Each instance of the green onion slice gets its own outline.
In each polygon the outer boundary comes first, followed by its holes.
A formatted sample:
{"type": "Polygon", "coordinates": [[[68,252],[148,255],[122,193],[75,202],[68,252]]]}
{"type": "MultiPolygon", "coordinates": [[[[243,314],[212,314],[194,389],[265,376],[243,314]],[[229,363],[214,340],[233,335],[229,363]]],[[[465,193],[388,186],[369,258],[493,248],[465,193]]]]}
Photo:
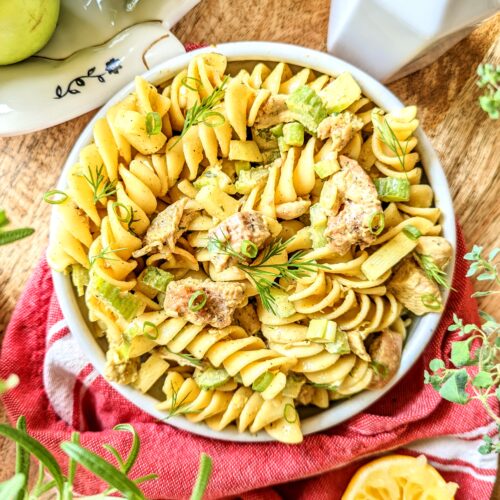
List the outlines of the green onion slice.
{"type": "Polygon", "coordinates": [[[181,81],[181,85],[192,91],[198,92],[200,86],[203,87],[203,85],[200,79],[194,77],[186,76],[181,81]],[[196,86],[196,88],[191,86],[188,84],[188,80],[191,80],[195,82],[196,86]]]}
{"type": "Polygon", "coordinates": [[[249,240],[243,240],[241,244],[241,253],[245,256],[250,258],[254,258],[257,256],[258,252],[258,247],[256,244],[249,240]]]}
{"type": "Polygon", "coordinates": [[[132,213],[131,207],[127,207],[127,206],[120,202],[113,202],[112,204],[112,208],[113,210],[120,222],[127,224],[131,221],[132,213]],[[117,207],[123,208],[126,212],[127,213],[126,217],[122,217],[117,209],[117,207]]]}
{"type": "Polygon", "coordinates": [[[194,292],[191,296],[189,300],[188,305],[189,310],[195,312],[199,311],[206,305],[207,299],[207,295],[203,290],[199,290],[194,292]]]}
{"type": "Polygon", "coordinates": [[[46,202],[50,204],[61,204],[65,202],[69,197],[68,194],[62,191],[58,190],[49,190],[44,194],[43,199],[46,202]]]}
{"type": "Polygon", "coordinates": [[[219,112],[213,111],[207,111],[202,115],[202,119],[201,120],[204,124],[205,125],[212,128],[220,126],[224,124],[225,122],[225,118],[223,114],[219,112]],[[212,118],[215,117],[215,119],[210,119],[208,118],[212,118]]]}
{"type": "Polygon", "coordinates": [[[298,415],[297,417],[297,412],[295,408],[292,404],[289,403],[285,405],[284,410],[284,416],[285,420],[289,423],[294,423],[297,421],[298,415]]]}
{"type": "Polygon", "coordinates": [[[159,335],[159,331],[157,325],[149,321],[145,321],[143,325],[143,335],[152,340],[156,340],[157,339],[159,335]]]}
{"type": "Polygon", "coordinates": [[[257,392],[263,392],[270,384],[274,378],[274,374],[270,372],[266,372],[261,375],[254,381],[252,385],[252,389],[257,392]]]}
{"type": "Polygon", "coordinates": [[[146,116],[146,128],[148,135],[156,135],[160,133],[162,128],[162,121],[159,113],[155,112],[149,112],[146,116]]]}
{"type": "Polygon", "coordinates": [[[410,239],[413,240],[417,240],[422,234],[420,230],[414,226],[410,224],[405,226],[402,230],[405,235],[410,239]]]}
{"type": "Polygon", "coordinates": [[[427,294],[421,296],[421,300],[424,306],[432,310],[438,310],[441,308],[442,304],[440,299],[433,294],[427,294]]]}
{"type": "Polygon", "coordinates": [[[378,235],[384,230],[385,224],[385,220],[384,213],[382,212],[376,212],[371,215],[368,223],[371,234],[378,235]]]}

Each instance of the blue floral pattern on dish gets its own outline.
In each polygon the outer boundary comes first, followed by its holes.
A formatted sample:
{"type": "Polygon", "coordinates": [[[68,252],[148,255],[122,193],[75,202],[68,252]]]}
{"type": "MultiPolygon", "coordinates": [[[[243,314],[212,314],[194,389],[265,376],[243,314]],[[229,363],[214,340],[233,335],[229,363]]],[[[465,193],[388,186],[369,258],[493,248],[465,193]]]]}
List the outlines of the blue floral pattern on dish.
{"type": "Polygon", "coordinates": [[[101,73],[96,73],[96,66],[92,67],[87,70],[87,74],[76,77],[70,81],[65,90],[59,85],[56,86],[54,99],[60,99],[69,94],[79,94],[82,92],[76,87],[83,87],[87,84],[86,80],[95,79],[101,83],[105,83],[105,75],[119,74],[119,72],[122,67],[120,59],[116,58],[110,58],[105,64],[105,71],[101,73]]]}

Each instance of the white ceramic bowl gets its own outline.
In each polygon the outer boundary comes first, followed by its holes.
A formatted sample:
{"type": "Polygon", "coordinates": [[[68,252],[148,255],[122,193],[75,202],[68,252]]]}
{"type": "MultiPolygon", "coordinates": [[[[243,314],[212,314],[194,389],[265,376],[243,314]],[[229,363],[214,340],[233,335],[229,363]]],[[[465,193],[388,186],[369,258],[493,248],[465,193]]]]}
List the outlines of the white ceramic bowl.
{"type": "MultiPolygon", "coordinates": [[[[346,70],[350,72],[363,89],[363,93],[384,110],[394,111],[404,106],[389,90],[362,71],[341,60],[320,52],[297,46],[264,42],[238,42],[209,47],[173,58],[143,74],[145,78],[155,84],[168,80],[187,66],[190,60],[199,53],[215,51],[227,56],[228,61],[283,61],[290,64],[307,67],[317,72],[336,75],[346,70]]],[[[419,357],[432,337],[440,319],[440,314],[432,313],[413,321],[403,352],[400,369],[389,384],[380,390],[363,392],[349,399],[335,403],[331,408],[301,421],[304,434],[310,434],[333,426],[361,412],[377,400],[401,379],[419,357]]],[[[61,308],[73,335],[81,346],[85,354],[98,371],[103,375],[105,367],[105,355],[94,338],[80,309],[69,277],[54,271],[53,275],[54,285],[61,308]]],[[[441,209],[443,233],[455,249],[456,240],[454,212],[447,182],[441,165],[428,139],[420,129],[416,133],[419,143],[418,149],[428,179],[434,191],[436,206],[441,209]]],[[[182,417],[172,417],[167,424],[204,436],[226,440],[255,442],[272,440],[264,431],[254,435],[247,433],[238,433],[234,427],[219,432],[211,430],[207,425],[193,423],[182,417]]],[[[108,108],[124,98],[135,89],[133,81],[113,97],[97,114],[84,130],[67,159],[57,189],[65,189],[68,170],[77,161],[80,149],[92,141],[92,131],[95,121],[104,116],[108,108]]],[[[114,388],[126,398],[143,410],[160,419],[165,419],[165,414],[155,409],[156,400],[152,397],[141,393],[132,387],[111,383],[114,388]]],[[[51,235],[56,229],[56,220],[53,213],[51,224],[51,235]]],[[[454,269],[454,261],[449,268],[454,269]]]]}

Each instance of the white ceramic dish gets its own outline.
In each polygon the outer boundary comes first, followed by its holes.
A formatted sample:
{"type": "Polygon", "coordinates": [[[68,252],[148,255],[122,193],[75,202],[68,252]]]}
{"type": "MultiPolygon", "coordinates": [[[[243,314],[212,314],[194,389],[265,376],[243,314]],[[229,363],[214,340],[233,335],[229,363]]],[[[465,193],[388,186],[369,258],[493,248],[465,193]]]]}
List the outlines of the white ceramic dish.
{"type": "Polygon", "coordinates": [[[61,11],[56,31],[47,45],[33,57],[19,63],[0,67],[0,137],[28,133],[53,126],[85,113],[102,105],[136,75],[170,58],[185,52],[184,47],[168,29],[197,4],[200,0],[142,0],[132,12],[125,12],[125,0],[61,0],[61,11]]]}
{"type": "MultiPolygon", "coordinates": [[[[360,70],[327,54],[296,46],[264,42],[238,42],[205,48],[174,58],[144,73],[144,77],[155,84],[168,80],[185,67],[196,54],[213,51],[226,55],[229,61],[282,61],[295,65],[308,67],[318,72],[335,75],[349,70],[362,88],[364,93],[383,109],[391,112],[404,106],[389,90],[360,70]]],[[[400,380],[421,354],[433,335],[441,316],[435,312],[413,321],[403,353],[400,367],[396,375],[387,386],[380,390],[364,392],[340,402],[316,415],[302,420],[303,434],[310,434],[334,426],[364,410],[378,399],[400,380]]],[[[72,332],[90,361],[102,375],[105,367],[105,355],[95,340],[80,309],[69,277],[53,272],[54,285],[61,308],[72,332]]],[[[453,208],[447,182],[442,167],[428,139],[421,130],[417,130],[418,148],[426,174],[434,190],[436,206],[442,210],[443,235],[456,247],[455,222],[453,208]]],[[[170,425],[208,437],[226,440],[254,442],[272,440],[264,431],[254,435],[237,432],[234,427],[220,432],[211,430],[206,425],[192,423],[182,417],[173,417],[167,421],[170,425]]],[[[108,108],[128,95],[134,88],[132,82],[114,96],[97,114],[84,130],[67,159],[57,189],[65,189],[68,169],[77,161],[79,150],[92,141],[92,130],[95,120],[104,116],[108,108]]],[[[143,410],[160,419],[166,415],[155,408],[156,400],[130,387],[112,383],[111,385],[126,398],[143,410]]],[[[55,230],[57,221],[53,214],[51,222],[51,235],[55,230]]],[[[454,269],[454,261],[449,268],[454,269]]]]}

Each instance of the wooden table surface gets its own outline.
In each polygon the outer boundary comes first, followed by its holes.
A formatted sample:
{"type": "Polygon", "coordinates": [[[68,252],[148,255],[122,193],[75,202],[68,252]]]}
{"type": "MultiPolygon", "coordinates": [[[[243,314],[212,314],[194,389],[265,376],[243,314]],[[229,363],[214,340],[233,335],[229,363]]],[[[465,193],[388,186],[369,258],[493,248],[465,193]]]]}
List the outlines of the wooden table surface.
{"type": "MultiPolygon", "coordinates": [[[[498,201],[500,190],[500,121],[489,120],[476,103],[479,91],[475,84],[475,69],[480,62],[500,62],[500,13],[480,26],[465,39],[428,67],[388,86],[406,103],[417,105],[422,126],[438,153],[448,177],[456,211],[468,243],[482,245],[487,249],[500,245],[500,205],[498,201]]],[[[64,162],[76,139],[94,113],[90,112],[74,120],[47,130],[24,136],[0,139],[0,207],[6,209],[15,227],[28,226],[37,229],[34,235],[11,246],[0,247],[0,336],[4,330],[25,283],[47,245],[50,207],[42,201],[43,193],[54,186],[64,162]]],[[[172,30],[182,42],[211,43],[244,40],[263,40],[287,42],[325,51],[330,0],[204,0],[172,30]]],[[[0,481],[13,472],[13,446],[0,440],[0,481]]],[[[497,313],[500,305],[490,297],[481,301],[482,308],[497,313]]],[[[6,419],[0,407],[0,419],[6,419]]]]}

